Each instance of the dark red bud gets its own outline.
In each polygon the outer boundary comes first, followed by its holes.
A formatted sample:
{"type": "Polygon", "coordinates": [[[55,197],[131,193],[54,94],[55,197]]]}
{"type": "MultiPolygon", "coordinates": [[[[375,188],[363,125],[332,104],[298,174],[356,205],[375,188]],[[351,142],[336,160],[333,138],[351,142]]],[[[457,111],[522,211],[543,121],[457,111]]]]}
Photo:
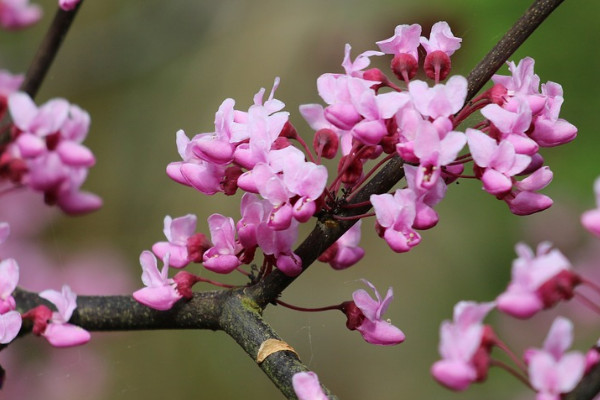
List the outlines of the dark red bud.
{"type": "Polygon", "coordinates": [[[388,79],[387,78],[379,68],[370,68],[372,69],[364,70],[362,78],[366,80],[377,81],[382,83],[386,83],[388,79]]]}
{"type": "Polygon", "coordinates": [[[238,188],[237,181],[239,177],[244,171],[238,166],[234,165],[229,167],[225,171],[225,175],[223,181],[221,182],[221,186],[223,190],[225,195],[234,195],[238,188]]]}
{"type": "Polygon", "coordinates": [[[186,243],[186,247],[188,252],[188,259],[193,262],[201,263],[203,259],[203,253],[207,250],[212,247],[211,243],[205,235],[201,233],[196,233],[188,238],[186,243]]]}
{"type": "Polygon", "coordinates": [[[285,137],[279,136],[273,143],[271,147],[271,150],[277,150],[285,148],[291,145],[289,141],[290,140],[285,137]]]}
{"type": "Polygon", "coordinates": [[[562,271],[541,285],[536,291],[542,300],[546,309],[552,307],[562,300],[570,300],[574,295],[574,288],[582,282],[580,277],[576,274],[568,270],[562,270],[562,271]]]}
{"type": "Polygon", "coordinates": [[[32,320],[33,324],[32,332],[36,335],[40,335],[44,333],[48,324],[48,323],[52,316],[52,311],[48,307],[44,305],[40,305],[22,314],[22,318],[32,320]]]}
{"type": "Polygon", "coordinates": [[[179,271],[173,278],[177,286],[176,287],[177,290],[184,298],[189,300],[193,297],[193,293],[192,288],[194,284],[201,280],[199,277],[187,271],[179,271]]]}
{"type": "Polygon", "coordinates": [[[61,137],[59,132],[56,132],[47,136],[46,137],[46,146],[50,151],[55,150],[60,141],[61,137]]]}
{"type": "Polygon", "coordinates": [[[334,131],[330,129],[325,128],[317,131],[315,133],[313,141],[313,146],[316,153],[327,159],[331,159],[335,157],[337,153],[339,142],[338,135],[334,131]]]}
{"type": "Polygon", "coordinates": [[[318,260],[322,262],[327,263],[334,259],[338,251],[339,246],[336,241],[333,245],[332,245],[326,250],[318,257],[318,260]]]}
{"type": "Polygon", "coordinates": [[[382,227],[377,221],[375,224],[375,230],[377,234],[380,238],[384,238],[383,237],[385,233],[386,228],[382,227]]]}
{"type": "Polygon", "coordinates": [[[279,137],[289,138],[292,139],[297,137],[297,132],[294,126],[288,121],[287,121],[283,127],[279,135],[279,137]]]}
{"type": "Polygon", "coordinates": [[[507,90],[503,85],[499,84],[495,84],[488,92],[488,97],[491,102],[498,105],[503,105],[506,101],[506,95],[508,91],[507,90]]]}
{"type": "Polygon", "coordinates": [[[427,77],[435,81],[436,83],[446,79],[449,73],[451,68],[451,64],[450,57],[443,51],[438,50],[430,53],[425,57],[424,66],[425,73],[427,77]]]}
{"type": "Polygon", "coordinates": [[[257,246],[253,246],[255,247],[248,248],[244,248],[244,250],[241,255],[241,256],[238,257],[241,263],[244,264],[251,264],[254,259],[255,254],[257,246]]]}
{"type": "Polygon", "coordinates": [[[416,74],[418,70],[418,64],[416,59],[411,55],[406,53],[402,53],[395,56],[392,60],[391,64],[391,68],[393,72],[399,79],[404,81],[408,83],[416,74]]]}
{"type": "Polygon", "coordinates": [[[362,325],[365,318],[366,318],[360,309],[356,305],[353,301],[348,301],[343,303],[342,304],[342,310],[347,317],[346,327],[350,330],[355,330],[362,325]]]}
{"type": "MultiPolygon", "coordinates": [[[[356,183],[362,175],[362,166],[363,168],[362,162],[358,159],[355,158],[350,161],[350,165],[346,167],[342,174],[341,181],[346,184],[350,185],[356,183]]],[[[346,163],[347,156],[345,156],[340,159],[338,166],[338,174],[346,163]]]]}

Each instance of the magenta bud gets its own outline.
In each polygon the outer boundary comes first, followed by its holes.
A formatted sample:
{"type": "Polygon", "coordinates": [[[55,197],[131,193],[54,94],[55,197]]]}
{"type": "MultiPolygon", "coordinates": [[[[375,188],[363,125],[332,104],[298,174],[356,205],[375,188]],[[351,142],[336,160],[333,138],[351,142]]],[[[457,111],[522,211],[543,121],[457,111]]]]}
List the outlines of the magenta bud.
{"type": "Polygon", "coordinates": [[[362,325],[365,318],[365,316],[361,310],[357,307],[354,301],[349,301],[342,303],[342,310],[346,316],[347,320],[346,325],[349,330],[355,330],[362,325]]]}
{"type": "Polygon", "coordinates": [[[177,285],[176,289],[184,298],[190,300],[193,296],[193,291],[191,290],[194,284],[198,282],[200,279],[199,277],[187,271],[179,271],[173,278],[173,279],[177,285]]]}

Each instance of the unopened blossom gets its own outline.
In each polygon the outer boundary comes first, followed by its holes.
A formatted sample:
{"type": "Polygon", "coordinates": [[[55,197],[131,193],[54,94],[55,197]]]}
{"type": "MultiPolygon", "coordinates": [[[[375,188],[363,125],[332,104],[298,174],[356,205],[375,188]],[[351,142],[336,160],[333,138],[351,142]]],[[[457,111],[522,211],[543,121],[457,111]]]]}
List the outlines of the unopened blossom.
{"type": "Polygon", "coordinates": [[[542,349],[528,349],[525,358],[528,365],[528,372],[532,387],[537,391],[536,400],[561,400],[561,394],[567,393],[574,389],[583,376],[586,365],[586,360],[584,354],[577,352],[565,352],[571,345],[573,337],[573,325],[569,320],[563,317],[558,317],[554,321],[546,338],[542,349]]]}
{"type": "Polygon", "coordinates": [[[383,320],[382,316],[385,312],[393,299],[393,292],[391,286],[387,292],[385,298],[382,299],[376,288],[369,281],[363,280],[366,285],[373,290],[375,296],[374,300],[369,293],[363,289],[356,290],[352,295],[353,301],[344,303],[343,310],[347,317],[346,327],[351,330],[358,330],[368,343],[379,345],[395,345],[401,343],[405,340],[405,335],[401,330],[393,325],[387,320],[383,320]]]}
{"type": "Polygon", "coordinates": [[[81,0],[59,0],[59,7],[65,11],[70,11],[75,9],[75,8],[81,0]]]}
{"type": "Polygon", "coordinates": [[[558,249],[552,249],[552,245],[548,241],[539,244],[535,255],[529,247],[522,243],[516,244],[516,251],[519,257],[513,261],[511,281],[506,291],[497,298],[498,310],[519,318],[529,318],[541,310],[554,306],[558,301],[567,300],[573,297],[573,290],[580,282],[580,277],[571,271],[571,264],[558,249]]]}
{"type": "Polygon", "coordinates": [[[600,238],[600,178],[597,178],[594,183],[594,191],[596,198],[596,209],[589,210],[582,214],[581,218],[581,222],[586,229],[591,233],[600,238]]]}
{"type": "Polygon", "coordinates": [[[28,0],[0,0],[0,27],[9,30],[13,30],[25,28],[38,22],[42,15],[42,10],[40,6],[36,4],[30,4],[28,0]]]}
{"type": "Polygon", "coordinates": [[[377,223],[382,231],[380,235],[384,238],[392,250],[396,252],[404,252],[408,251],[419,243],[421,239],[420,235],[412,228],[416,215],[416,197],[414,192],[409,189],[399,189],[393,194],[371,195],[370,200],[376,213],[377,223]]]}
{"type": "Polygon", "coordinates": [[[87,343],[91,337],[89,332],[78,326],[68,323],[68,322],[77,306],[76,301],[77,296],[67,285],[63,285],[61,292],[54,290],[47,290],[40,292],[39,296],[49,301],[55,305],[57,311],[52,312],[51,317],[45,329],[41,334],[47,339],[50,344],[56,347],[68,347],[75,346],[87,343]]]}
{"type": "Polygon", "coordinates": [[[161,259],[168,253],[170,254],[169,262],[171,267],[180,268],[184,267],[190,263],[188,248],[188,241],[195,233],[197,217],[191,213],[174,219],[167,215],[164,220],[164,227],[163,232],[168,241],[155,243],[152,247],[152,251],[161,259]]]}
{"type": "Polygon", "coordinates": [[[324,392],[322,388],[317,375],[311,371],[306,372],[299,372],[294,374],[292,378],[292,383],[295,393],[299,400],[328,400],[327,396],[324,392]]]}
{"type": "Polygon", "coordinates": [[[163,259],[163,267],[159,272],[156,257],[149,251],[143,251],[140,256],[140,263],[142,267],[142,281],[146,287],[140,289],[132,294],[135,300],[147,306],[157,310],[167,310],[173,307],[174,304],[183,297],[177,290],[175,280],[168,278],[168,274],[169,258],[168,253],[163,259]]]}
{"type": "Polygon", "coordinates": [[[441,326],[439,350],[442,360],[435,362],[431,369],[431,373],[438,382],[447,387],[454,390],[465,390],[472,382],[480,382],[486,378],[489,365],[489,357],[493,336],[491,329],[482,323],[484,318],[495,306],[495,302],[480,303],[461,301],[454,308],[453,321],[444,321],[441,326]]]}

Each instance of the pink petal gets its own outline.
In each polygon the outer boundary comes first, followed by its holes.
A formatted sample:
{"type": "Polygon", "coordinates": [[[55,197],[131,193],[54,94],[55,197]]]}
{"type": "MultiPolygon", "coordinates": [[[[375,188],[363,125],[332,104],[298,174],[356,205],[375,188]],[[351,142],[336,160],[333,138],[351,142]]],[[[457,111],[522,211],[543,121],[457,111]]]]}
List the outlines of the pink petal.
{"type": "Polygon", "coordinates": [[[328,398],[324,392],[315,373],[310,371],[308,372],[300,372],[295,374],[292,378],[292,384],[298,400],[328,400],[328,398]]]}
{"type": "Polygon", "coordinates": [[[12,341],[18,334],[20,330],[22,323],[22,319],[20,314],[16,311],[8,311],[0,315],[0,344],[6,344],[12,341]]]}
{"type": "Polygon", "coordinates": [[[151,308],[162,311],[171,309],[176,302],[183,297],[170,284],[165,286],[155,287],[147,287],[140,289],[133,293],[133,296],[135,300],[151,308]]]}
{"type": "Polygon", "coordinates": [[[51,345],[55,347],[68,347],[81,345],[86,343],[92,338],[89,332],[78,326],[66,323],[52,323],[47,326],[45,331],[42,335],[46,338],[51,345]]]}

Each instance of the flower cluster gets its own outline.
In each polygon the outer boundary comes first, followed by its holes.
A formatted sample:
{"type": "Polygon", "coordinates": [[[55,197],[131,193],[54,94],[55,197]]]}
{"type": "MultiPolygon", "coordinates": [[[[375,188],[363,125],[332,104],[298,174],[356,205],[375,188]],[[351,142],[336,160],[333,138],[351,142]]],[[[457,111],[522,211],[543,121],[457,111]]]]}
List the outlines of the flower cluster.
{"type": "Polygon", "coordinates": [[[2,146],[0,157],[0,176],[5,179],[8,188],[20,185],[25,185],[32,189],[43,193],[45,202],[51,205],[56,204],[65,212],[71,214],[79,214],[91,212],[101,207],[103,201],[97,196],[80,189],[86,178],[89,168],[95,164],[95,158],[91,151],[82,144],[88,132],[90,121],[88,113],[63,99],[53,99],[38,108],[30,97],[22,92],[14,92],[8,96],[8,111],[13,122],[10,132],[5,131],[5,135],[11,135],[8,144],[2,146]]]}
{"type": "MultiPolygon", "coordinates": [[[[492,302],[479,304],[474,302],[461,302],[455,306],[453,321],[446,321],[441,325],[439,351],[442,359],[432,366],[431,373],[438,382],[453,390],[465,390],[471,383],[484,381],[490,366],[497,365],[507,369],[529,383],[537,393],[537,400],[559,400],[562,394],[570,392],[587,372],[600,361],[600,354],[596,346],[585,354],[565,351],[571,346],[573,335],[573,324],[564,317],[556,318],[541,349],[529,348],[520,361],[504,343],[500,341],[490,326],[483,324],[483,319],[494,308],[513,317],[524,319],[529,318],[541,311],[552,307],[561,301],[566,301],[576,297],[597,313],[600,308],[586,294],[575,290],[581,285],[585,285],[593,292],[600,295],[600,287],[572,270],[571,262],[548,242],[538,244],[536,252],[521,242],[516,245],[517,258],[512,265],[512,277],[507,289],[492,302]],[[505,351],[516,364],[517,369],[512,369],[502,362],[493,362],[491,351],[495,347],[505,351]]],[[[598,235],[598,209],[584,212],[581,218],[582,223],[593,235],[598,235]]],[[[600,179],[593,186],[598,197],[600,179]]]]}

